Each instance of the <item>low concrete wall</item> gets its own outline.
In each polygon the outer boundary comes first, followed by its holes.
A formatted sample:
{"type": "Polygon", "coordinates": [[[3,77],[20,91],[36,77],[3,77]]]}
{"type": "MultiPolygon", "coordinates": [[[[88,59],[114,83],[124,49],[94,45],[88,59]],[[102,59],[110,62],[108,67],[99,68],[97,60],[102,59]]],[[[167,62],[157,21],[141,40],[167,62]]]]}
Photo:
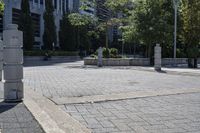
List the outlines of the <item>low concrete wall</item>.
{"type": "Polygon", "coordinates": [[[172,58],[163,58],[162,61],[162,65],[164,66],[169,65],[173,65],[174,63],[175,62],[177,63],[175,64],[179,64],[179,65],[183,64],[187,64],[188,62],[188,58],[176,58],[176,60],[174,61],[174,59],[172,58]]]}
{"type": "MultiPolygon", "coordinates": [[[[121,58],[110,58],[108,59],[104,58],[103,61],[103,65],[106,66],[149,66],[150,64],[150,60],[147,58],[123,58],[125,59],[121,58]]],[[[84,65],[97,65],[97,59],[91,58],[84,58],[84,65]]]]}
{"type": "MultiPolygon", "coordinates": [[[[118,59],[113,58],[105,59],[104,57],[103,61],[103,65],[106,66],[150,66],[150,59],[148,58],[127,58],[121,59],[123,58],[116,58],[118,59]]],[[[84,58],[84,65],[97,65],[97,59],[93,58],[89,58],[91,57],[87,58],[84,58]]],[[[166,66],[173,65],[174,63],[174,59],[172,58],[163,58],[162,61],[162,66],[166,66]]],[[[176,64],[182,65],[183,64],[188,64],[188,59],[186,58],[177,58],[176,60],[176,64]]],[[[198,62],[200,65],[200,59],[199,57],[198,62]]]]}
{"type": "MultiPolygon", "coordinates": [[[[68,61],[73,60],[71,61],[76,60],[80,60],[80,57],[78,56],[53,56],[49,59],[52,61],[61,60],[68,60],[66,61],[70,60],[68,61]]],[[[24,56],[24,60],[25,62],[28,61],[40,61],[44,60],[44,56],[24,56]]]]}
{"type": "MultiPolygon", "coordinates": [[[[163,58],[162,61],[162,65],[164,66],[169,65],[173,65],[174,63],[174,59],[172,58],[163,58]]],[[[182,65],[183,64],[188,64],[188,58],[177,58],[176,60],[176,64],[182,65]]],[[[198,58],[198,64],[200,64],[200,58],[198,58]]]]}
{"type": "Polygon", "coordinates": [[[130,66],[150,66],[150,59],[148,58],[134,58],[130,59],[130,66]]]}

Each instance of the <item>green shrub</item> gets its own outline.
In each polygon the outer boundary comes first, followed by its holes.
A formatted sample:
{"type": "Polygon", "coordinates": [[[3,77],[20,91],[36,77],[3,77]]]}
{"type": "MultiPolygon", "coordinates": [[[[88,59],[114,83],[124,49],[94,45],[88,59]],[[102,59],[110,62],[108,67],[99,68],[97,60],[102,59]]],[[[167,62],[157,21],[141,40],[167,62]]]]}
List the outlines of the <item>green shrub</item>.
{"type": "Polygon", "coordinates": [[[97,58],[97,55],[93,54],[91,54],[90,57],[93,58],[97,58]]]}
{"type": "MultiPolygon", "coordinates": [[[[103,58],[121,58],[123,57],[118,54],[118,50],[115,48],[108,49],[110,48],[106,49],[104,46],[103,51],[103,58]]],[[[94,58],[98,56],[98,48],[95,53],[89,56],[94,58]]]]}
{"type": "Polygon", "coordinates": [[[181,49],[177,49],[177,57],[179,58],[183,58],[187,57],[186,53],[183,53],[185,52],[181,49]]]}
{"type": "Polygon", "coordinates": [[[118,54],[118,50],[115,48],[111,48],[110,51],[110,57],[113,58],[117,58],[118,54]]]}
{"type": "Polygon", "coordinates": [[[110,50],[107,48],[103,48],[103,58],[109,58],[110,56],[110,50]]]}

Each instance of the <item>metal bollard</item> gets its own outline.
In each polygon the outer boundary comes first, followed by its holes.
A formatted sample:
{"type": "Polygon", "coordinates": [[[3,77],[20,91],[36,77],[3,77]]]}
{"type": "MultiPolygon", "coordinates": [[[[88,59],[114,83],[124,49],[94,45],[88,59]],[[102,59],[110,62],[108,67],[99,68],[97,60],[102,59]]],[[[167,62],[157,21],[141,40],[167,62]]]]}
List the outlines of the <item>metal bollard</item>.
{"type": "Polygon", "coordinates": [[[3,65],[3,42],[0,37],[0,81],[2,81],[2,77],[3,65]]]}
{"type": "Polygon", "coordinates": [[[155,51],[154,56],[154,67],[156,71],[161,71],[161,63],[162,65],[161,59],[162,61],[161,53],[161,49],[160,44],[156,44],[154,51],[155,49],[154,53],[155,51]]]}
{"type": "Polygon", "coordinates": [[[6,29],[7,30],[3,31],[3,37],[4,49],[3,51],[4,65],[3,67],[4,73],[4,97],[5,102],[18,102],[22,101],[23,97],[24,97],[23,92],[23,81],[22,83],[23,75],[23,52],[22,48],[23,44],[23,34],[22,32],[18,30],[18,26],[14,24],[9,24],[6,29]]]}

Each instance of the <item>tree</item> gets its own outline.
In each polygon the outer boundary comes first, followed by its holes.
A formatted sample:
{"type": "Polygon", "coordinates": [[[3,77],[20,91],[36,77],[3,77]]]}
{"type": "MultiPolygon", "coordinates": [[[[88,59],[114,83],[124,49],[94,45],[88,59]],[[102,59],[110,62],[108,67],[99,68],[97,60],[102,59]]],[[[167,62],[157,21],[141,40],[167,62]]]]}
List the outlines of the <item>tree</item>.
{"type": "Polygon", "coordinates": [[[62,50],[71,51],[75,51],[77,50],[77,46],[75,42],[76,42],[75,35],[75,29],[73,25],[71,25],[71,24],[68,17],[68,13],[64,15],[61,21],[59,36],[60,41],[58,42],[60,42],[60,46],[62,50]]]}
{"type": "Polygon", "coordinates": [[[77,47],[81,50],[85,50],[89,51],[90,47],[90,41],[89,36],[92,25],[94,25],[95,21],[95,17],[94,17],[87,15],[76,13],[72,13],[68,15],[68,19],[69,19],[71,25],[74,26],[76,34],[76,43],[77,47]]]}
{"type": "Polygon", "coordinates": [[[106,0],[105,3],[106,7],[110,9],[112,11],[116,13],[119,13],[128,14],[131,8],[132,10],[133,6],[133,1],[131,0],[106,0]]]}
{"type": "Polygon", "coordinates": [[[43,17],[44,19],[44,32],[43,39],[44,45],[44,49],[48,50],[52,50],[53,48],[53,44],[57,45],[55,44],[57,43],[56,28],[54,18],[54,13],[53,15],[54,9],[54,8],[51,0],[47,0],[45,3],[45,5],[46,9],[43,17]]]}
{"type": "Polygon", "coordinates": [[[4,2],[1,0],[0,1],[0,13],[2,16],[4,9],[4,2]]]}
{"type": "Polygon", "coordinates": [[[19,22],[19,31],[20,29],[23,33],[23,37],[24,49],[27,50],[32,50],[34,42],[34,32],[32,19],[30,9],[29,0],[22,0],[21,3],[21,10],[19,22]]]}
{"type": "Polygon", "coordinates": [[[146,56],[151,58],[153,55],[153,48],[156,43],[160,43],[163,47],[167,46],[172,45],[173,37],[173,6],[171,1],[159,0],[152,1],[148,0],[135,0],[133,10],[130,11],[131,15],[129,18],[128,25],[132,26],[132,30],[127,29],[126,31],[125,29],[126,34],[126,38],[133,38],[138,42],[143,45],[146,46],[146,56]],[[135,32],[136,33],[131,33],[131,32],[135,32]],[[133,37],[128,37],[128,36],[132,36],[133,37]]]}
{"type": "Polygon", "coordinates": [[[197,68],[197,59],[199,55],[200,39],[200,24],[199,26],[200,20],[200,1],[198,0],[182,0],[181,9],[182,9],[181,11],[183,23],[183,30],[182,37],[183,41],[186,45],[187,50],[187,54],[188,58],[191,58],[189,63],[189,67],[192,67],[197,68]],[[190,61],[193,60],[193,62],[190,61]]]}
{"type": "MultiPolygon", "coordinates": [[[[129,12],[133,5],[131,4],[133,4],[132,0],[114,0],[116,1],[110,0],[106,0],[104,4],[107,9],[109,10],[110,14],[110,15],[107,19],[102,22],[100,22],[100,26],[102,26],[104,30],[105,34],[106,46],[107,51],[108,51],[109,35],[109,29],[110,29],[116,26],[117,27],[118,27],[124,23],[125,20],[126,22],[127,17],[129,14],[129,12]],[[118,16],[120,15],[121,17],[118,16]]],[[[119,40],[115,38],[115,40],[118,40],[115,43],[119,40]]]]}

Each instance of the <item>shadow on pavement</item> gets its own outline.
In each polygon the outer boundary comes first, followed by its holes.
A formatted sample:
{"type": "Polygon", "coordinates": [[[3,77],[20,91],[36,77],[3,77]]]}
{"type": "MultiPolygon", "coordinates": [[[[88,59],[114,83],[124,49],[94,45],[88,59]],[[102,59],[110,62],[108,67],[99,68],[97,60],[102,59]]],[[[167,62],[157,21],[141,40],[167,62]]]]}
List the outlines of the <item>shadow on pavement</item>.
{"type": "Polygon", "coordinates": [[[165,73],[163,74],[168,73],[166,71],[162,70],[154,70],[159,73],[165,73]]]}
{"type": "Polygon", "coordinates": [[[13,108],[19,104],[20,103],[6,103],[3,101],[1,101],[0,104],[0,114],[9,110],[13,108]]]}

